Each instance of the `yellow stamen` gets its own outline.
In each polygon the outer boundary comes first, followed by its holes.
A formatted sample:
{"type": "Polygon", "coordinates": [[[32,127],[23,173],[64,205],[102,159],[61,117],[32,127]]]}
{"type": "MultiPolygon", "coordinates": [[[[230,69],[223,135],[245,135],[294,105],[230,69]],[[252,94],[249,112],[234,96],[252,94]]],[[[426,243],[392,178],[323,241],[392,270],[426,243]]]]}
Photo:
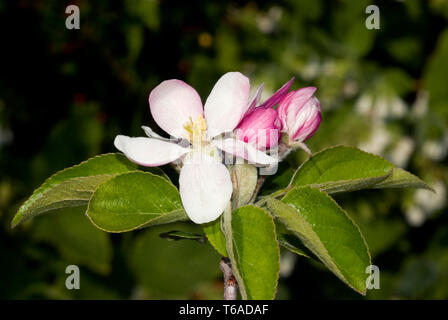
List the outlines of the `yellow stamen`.
{"type": "Polygon", "coordinates": [[[194,144],[199,143],[203,140],[206,129],[207,131],[207,126],[206,121],[202,115],[199,115],[196,121],[195,121],[190,117],[188,122],[184,125],[184,129],[186,130],[187,134],[186,138],[187,138],[194,144]]]}

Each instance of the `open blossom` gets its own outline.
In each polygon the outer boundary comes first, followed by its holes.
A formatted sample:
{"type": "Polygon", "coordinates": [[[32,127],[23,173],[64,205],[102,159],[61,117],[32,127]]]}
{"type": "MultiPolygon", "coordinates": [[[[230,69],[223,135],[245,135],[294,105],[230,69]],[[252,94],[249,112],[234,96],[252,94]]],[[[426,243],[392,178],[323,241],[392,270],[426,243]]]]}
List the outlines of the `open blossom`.
{"type": "Polygon", "coordinates": [[[278,91],[262,104],[258,105],[262,90],[264,86],[263,83],[257,90],[247,112],[244,117],[238,125],[236,129],[236,134],[239,139],[243,141],[257,146],[258,149],[263,150],[276,146],[280,138],[280,133],[281,125],[277,111],[272,107],[283,99],[291,87],[294,78],[293,78],[281,87],[278,91]]]}
{"type": "Polygon", "coordinates": [[[228,170],[221,160],[221,151],[243,158],[259,165],[269,165],[275,163],[276,159],[257,149],[252,145],[238,139],[230,138],[221,138],[223,133],[232,132],[250,108],[256,98],[249,102],[249,95],[250,87],[248,78],[238,72],[229,72],[222,76],[214,86],[203,107],[200,96],[191,86],[180,80],[166,80],[153,89],[149,97],[150,111],[156,123],[165,131],[180,142],[188,141],[187,146],[166,139],[156,134],[149,127],[143,127],[148,137],[140,137],[134,138],[120,135],[116,137],[114,144],[121,151],[132,161],[144,166],[158,166],[177,161],[182,161],[182,166],[179,178],[179,189],[182,202],[188,216],[194,223],[206,223],[214,220],[219,217],[229,203],[233,189],[231,180],[228,170]]]}
{"type": "Polygon", "coordinates": [[[289,92],[278,105],[278,113],[281,123],[282,128],[281,131],[288,134],[290,143],[297,142],[301,143],[311,137],[315,133],[319,126],[322,119],[321,116],[321,107],[319,101],[314,95],[316,88],[314,87],[307,87],[298,90],[289,92]]]}

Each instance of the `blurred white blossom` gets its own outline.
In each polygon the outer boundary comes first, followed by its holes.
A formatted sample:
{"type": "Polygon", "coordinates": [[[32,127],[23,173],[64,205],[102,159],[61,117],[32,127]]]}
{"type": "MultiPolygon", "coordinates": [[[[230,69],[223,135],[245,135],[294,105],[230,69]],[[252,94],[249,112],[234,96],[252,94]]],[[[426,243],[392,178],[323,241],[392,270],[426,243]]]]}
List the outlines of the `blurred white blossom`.
{"type": "Polygon", "coordinates": [[[294,253],[287,251],[286,251],[281,255],[280,264],[280,269],[279,273],[280,277],[288,277],[292,272],[294,268],[297,259],[297,255],[294,253]]]}
{"type": "Polygon", "coordinates": [[[373,99],[371,95],[367,93],[363,93],[357,100],[355,104],[355,110],[359,113],[363,115],[368,115],[371,109],[373,101],[373,99]]]}
{"type": "Polygon", "coordinates": [[[377,154],[382,154],[389,143],[391,139],[391,135],[386,129],[384,124],[380,122],[378,125],[374,126],[370,135],[369,140],[363,142],[358,145],[359,148],[367,152],[377,154]]]}
{"type": "Polygon", "coordinates": [[[391,118],[396,119],[403,118],[407,113],[408,109],[406,104],[403,99],[398,96],[393,96],[391,97],[382,95],[374,97],[373,95],[368,93],[364,93],[359,97],[355,103],[355,110],[362,115],[367,116],[376,120],[381,120],[391,118]]]}
{"type": "Polygon", "coordinates": [[[405,168],[407,165],[410,158],[415,147],[415,144],[412,138],[408,137],[402,137],[398,142],[393,150],[389,153],[388,157],[391,162],[400,167],[405,168]]]}
{"type": "Polygon", "coordinates": [[[428,158],[435,161],[440,161],[444,159],[448,153],[448,132],[445,132],[445,133],[441,139],[437,140],[431,140],[425,141],[422,147],[423,154],[428,158]]]}
{"type": "Polygon", "coordinates": [[[310,59],[300,71],[300,73],[303,79],[307,81],[317,78],[320,72],[321,67],[318,59],[310,59]]]}
{"type": "Polygon", "coordinates": [[[427,91],[420,91],[417,95],[417,97],[412,106],[412,115],[416,116],[416,117],[420,118],[426,114],[428,110],[428,105],[429,95],[427,91]]]}
{"type": "Polygon", "coordinates": [[[418,227],[422,225],[426,219],[424,211],[419,207],[417,206],[412,206],[407,209],[405,213],[406,219],[409,224],[410,225],[414,227],[418,227]]]}
{"type": "Polygon", "coordinates": [[[446,196],[446,187],[442,180],[438,180],[431,184],[431,186],[435,192],[429,190],[421,189],[416,190],[413,197],[413,204],[407,208],[406,213],[406,218],[409,224],[416,227],[421,226],[427,218],[437,211],[441,209],[445,206],[447,201],[446,196]]]}
{"type": "Polygon", "coordinates": [[[280,7],[274,6],[270,8],[266,14],[261,15],[256,19],[256,23],[259,30],[263,33],[268,34],[273,32],[281,19],[282,15],[282,10],[280,7]]]}
{"type": "Polygon", "coordinates": [[[429,190],[421,189],[416,190],[414,194],[414,199],[415,203],[421,207],[425,212],[431,213],[444,207],[447,201],[446,196],[446,187],[442,180],[438,180],[431,184],[432,189],[433,188],[435,192],[429,190]]]}

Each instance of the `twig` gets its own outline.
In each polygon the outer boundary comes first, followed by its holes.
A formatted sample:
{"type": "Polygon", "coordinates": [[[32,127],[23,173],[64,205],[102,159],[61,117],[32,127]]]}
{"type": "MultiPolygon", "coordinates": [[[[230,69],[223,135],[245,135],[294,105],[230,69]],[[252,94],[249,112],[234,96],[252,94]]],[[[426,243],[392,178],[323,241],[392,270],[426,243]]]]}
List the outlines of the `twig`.
{"type": "Polygon", "coordinates": [[[223,273],[224,279],[224,300],[237,300],[238,284],[233,274],[230,261],[228,258],[223,257],[220,262],[220,268],[223,273]]]}
{"type": "Polygon", "coordinates": [[[232,206],[232,210],[234,210],[238,208],[239,204],[239,182],[237,178],[236,171],[236,170],[234,166],[232,172],[232,178],[231,176],[233,187],[233,193],[232,206]]]}
{"type": "Polygon", "coordinates": [[[223,213],[222,218],[222,230],[225,236],[226,242],[226,249],[231,263],[229,265],[232,271],[232,273],[238,285],[241,296],[243,300],[247,300],[247,294],[245,288],[244,282],[240,273],[236,265],[236,259],[234,251],[233,241],[232,222],[232,214],[231,203],[229,203],[223,213]],[[233,268],[231,267],[234,263],[233,268]]]}
{"type": "Polygon", "coordinates": [[[252,196],[249,202],[249,203],[253,203],[256,199],[259,192],[263,184],[266,179],[266,176],[260,176],[260,178],[258,179],[256,187],[252,196]]]}

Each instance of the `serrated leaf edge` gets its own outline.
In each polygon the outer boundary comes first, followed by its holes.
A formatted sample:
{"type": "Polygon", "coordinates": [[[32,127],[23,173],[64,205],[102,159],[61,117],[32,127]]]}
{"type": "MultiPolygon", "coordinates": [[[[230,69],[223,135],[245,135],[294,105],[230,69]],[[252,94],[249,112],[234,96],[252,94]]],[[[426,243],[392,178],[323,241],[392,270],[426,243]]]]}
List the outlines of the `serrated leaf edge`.
{"type": "MultiPolygon", "coordinates": [[[[415,175],[397,166],[391,162],[384,158],[378,155],[371,153],[365,151],[354,146],[342,145],[337,145],[325,148],[317,152],[303,162],[295,171],[288,185],[289,188],[292,185],[296,175],[305,164],[312,158],[326,151],[341,147],[353,149],[369,155],[376,158],[384,161],[392,165],[392,167],[384,180],[391,175],[393,169],[397,168],[402,170],[418,179],[426,188],[426,189],[434,191],[435,190],[425,183],[425,182],[415,175]]],[[[363,178],[365,179],[342,180],[332,181],[328,181],[328,183],[335,183],[339,181],[345,182],[354,181],[360,181],[365,180],[370,178],[363,178]]],[[[308,184],[310,185],[305,186],[312,186],[312,184],[308,184]]],[[[373,186],[368,187],[370,188],[374,188],[373,186]]],[[[383,181],[382,179],[379,183],[383,181]]],[[[395,187],[398,188],[400,187],[395,187]]]]}
{"type": "MultiPolygon", "coordinates": [[[[359,227],[347,213],[344,209],[340,207],[338,203],[330,196],[326,193],[316,188],[308,186],[299,186],[301,187],[296,187],[287,193],[282,199],[283,200],[288,194],[296,189],[300,189],[309,188],[314,189],[324,195],[332,201],[345,215],[358,231],[364,244],[366,248],[369,259],[370,266],[372,263],[370,251],[366,241],[359,227]]],[[[345,278],[342,274],[340,274],[344,277],[343,282],[351,288],[362,295],[366,295],[367,289],[366,287],[363,292],[361,291],[351,285],[345,278]]],[[[286,205],[287,205],[297,211],[299,210],[292,205],[284,202],[280,200],[272,199],[268,199],[268,208],[270,201],[279,201],[286,205]]],[[[333,261],[338,270],[342,270],[341,269],[338,264],[333,261]]],[[[285,224],[285,226],[289,231],[293,232],[295,231],[291,230],[285,224]]],[[[300,242],[302,240],[299,238],[300,242]]],[[[327,249],[324,247],[325,251],[327,249]]],[[[314,233],[314,229],[311,227],[313,230],[314,233]]]]}
{"type": "MultiPolygon", "coordinates": [[[[223,254],[224,253],[219,250],[221,249],[218,249],[214,242],[211,241],[207,233],[204,229],[204,227],[203,226],[203,230],[208,242],[214,249],[217,253],[224,257],[228,257],[227,249],[224,256],[223,254]]],[[[218,222],[219,224],[221,229],[222,217],[222,213],[221,216],[216,219],[220,221],[218,222]]],[[[213,222],[217,221],[215,220],[211,222],[213,222]]],[[[225,240],[225,236],[223,234],[224,238],[225,240]]],[[[221,231],[222,233],[222,230],[221,231]]]]}
{"type": "MultiPolygon", "coordinates": [[[[11,222],[11,228],[15,227],[19,224],[29,219],[21,220],[24,213],[22,210],[27,210],[24,208],[30,200],[36,200],[40,198],[52,189],[51,188],[44,192],[39,195],[38,194],[46,185],[46,183],[56,176],[64,172],[80,166],[94,159],[106,156],[113,155],[117,155],[126,159],[127,159],[123,154],[119,153],[107,153],[105,154],[97,155],[81,162],[77,164],[63,169],[54,173],[43,182],[38,188],[34,190],[30,197],[27,198],[24,202],[19,208],[13,218],[11,222]],[[35,199],[32,197],[36,197],[35,199]]],[[[66,181],[74,179],[81,178],[82,177],[77,177],[70,179],[66,180],[66,181]]],[[[84,177],[90,177],[96,175],[81,176],[84,177]]],[[[41,212],[46,212],[45,210],[41,212]]],[[[33,218],[33,216],[29,218],[33,218]]],[[[110,175],[113,176],[113,174],[110,175]]],[[[107,174],[102,174],[105,175],[107,174]]]]}
{"type": "MultiPolygon", "coordinates": [[[[102,185],[111,181],[111,180],[123,175],[130,174],[138,173],[145,174],[162,179],[178,192],[179,192],[177,188],[173,185],[171,181],[169,181],[165,178],[159,175],[154,174],[150,172],[146,172],[139,170],[127,172],[113,176],[112,178],[105,181],[99,185],[97,187],[93,192],[86,209],[85,214],[93,225],[97,228],[106,232],[113,233],[120,233],[127,232],[143,228],[147,226],[151,226],[155,222],[159,220],[167,215],[179,212],[185,211],[184,208],[174,210],[167,212],[160,216],[149,221],[132,228],[118,231],[116,230],[108,230],[101,227],[97,225],[89,214],[90,206],[90,202],[94,196],[96,192],[102,185]]],[[[174,220],[177,221],[188,221],[188,217],[184,220],[174,220]]],[[[172,222],[167,222],[170,223],[172,222]]]]}
{"type": "MultiPolygon", "coordinates": [[[[236,209],[235,211],[245,207],[253,207],[262,210],[264,214],[268,215],[273,226],[274,237],[277,249],[277,257],[278,257],[276,266],[278,271],[275,273],[277,274],[276,281],[275,289],[272,296],[269,300],[274,300],[276,296],[278,289],[278,285],[280,269],[280,251],[279,242],[277,238],[277,235],[275,223],[273,218],[271,214],[265,209],[258,206],[252,204],[248,204],[248,205],[243,206],[236,209]]],[[[244,277],[240,271],[241,276],[244,278],[244,277]]],[[[240,261],[237,262],[240,264],[240,261]]]]}

